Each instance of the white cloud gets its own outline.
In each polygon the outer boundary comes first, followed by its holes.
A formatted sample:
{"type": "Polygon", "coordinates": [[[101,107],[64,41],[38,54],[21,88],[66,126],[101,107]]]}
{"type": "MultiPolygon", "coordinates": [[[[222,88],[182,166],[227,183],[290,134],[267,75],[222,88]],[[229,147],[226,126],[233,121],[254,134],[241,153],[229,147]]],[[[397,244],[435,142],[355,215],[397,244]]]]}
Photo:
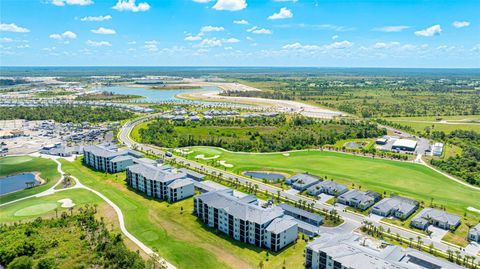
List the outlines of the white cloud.
{"type": "Polygon", "coordinates": [[[30,48],[29,44],[26,44],[22,45],[18,45],[17,48],[21,49],[30,48]]]}
{"type": "Polygon", "coordinates": [[[150,9],[150,5],[146,2],[144,2],[136,4],[136,0],[118,0],[118,1],[115,6],[111,7],[114,9],[119,11],[123,11],[142,12],[147,11],[150,9]]]}
{"type": "Polygon", "coordinates": [[[130,41],[128,42],[126,43],[130,45],[134,45],[138,42],[134,41],[130,41]]]}
{"type": "Polygon", "coordinates": [[[220,39],[214,38],[208,39],[210,38],[205,38],[198,44],[193,47],[219,47],[224,45],[222,44],[231,44],[240,42],[240,40],[236,38],[220,39]]]}
{"type": "Polygon", "coordinates": [[[278,13],[274,13],[274,14],[268,17],[268,19],[273,20],[279,19],[283,19],[292,18],[293,17],[293,13],[288,9],[284,7],[282,7],[278,13]]]}
{"type": "Polygon", "coordinates": [[[236,43],[240,42],[240,40],[236,38],[227,38],[229,39],[225,39],[224,42],[225,43],[236,43]]]}
{"type": "Polygon", "coordinates": [[[401,44],[398,42],[377,42],[373,47],[373,48],[378,49],[386,49],[399,46],[401,44]]]}
{"type": "Polygon", "coordinates": [[[204,26],[201,28],[201,32],[215,32],[224,31],[224,27],[212,26],[204,26]]]}
{"type": "Polygon", "coordinates": [[[250,23],[246,20],[242,19],[243,20],[234,20],[233,23],[236,24],[243,25],[247,25],[250,23]]]}
{"type": "Polygon", "coordinates": [[[4,38],[0,38],[0,42],[3,43],[8,43],[13,42],[13,39],[12,38],[2,37],[4,38]]]}
{"type": "Polygon", "coordinates": [[[285,45],[282,47],[283,49],[292,50],[316,50],[321,49],[321,47],[317,45],[302,45],[301,43],[297,42],[295,43],[285,45]]]}
{"type": "Polygon", "coordinates": [[[108,46],[109,48],[111,45],[111,43],[107,41],[97,41],[87,40],[86,44],[89,46],[96,47],[108,46]]]}
{"type": "Polygon", "coordinates": [[[8,32],[25,33],[30,32],[30,30],[26,28],[15,25],[17,24],[11,23],[12,24],[1,23],[0,26],[0,33],[1,31],[8,32]]]}
{"type": "Polygon", "coordinates": [[[350,27],[342,26],[331,24],[310,25],[301,24],[297,26],[299,26],[302,28],[309,27],[314,28],[331,30],[336,31],[342,32],[347,31],[351,31],[355,29],[356,28],[350,27]]]}
{"type": "Polygon", "coordinates": [[[249,29],[247,29],[247,32],[250,32],[256,34],[272,34],[272,31],[268,29],[262,28],[260,28],[256,26],[253,27],[249,29]]]}
{"type": "Polygon", "coordinates": [[[76,5],[83,6],[90,5],[94,3],[92,0],[53,0],[50,2],[54,5],[59,6],[72,5],[76,5]]]}
{"type": "Polygon", "coordinates": [[[246,8],[247,6],[246,0],[217,0],[216,4],[213,7],[213,9],[217,10],[236,11],[242,10],[246,8]]]}
{"type": "Polygon", "coordinates": [[[455,21],[451,24],[456,28],[460,28],[467,27],[470,25],[470,22],[466,21],[455,21]]]}
{"type": "Polygon", "coordinates": [[[201,35],[198,35],[194,36],[190,34],[186,36],[184,40],[187,41],[197,41],[202,39],[201,35]]]}
{"type": "Polygon", "coordinates": [[[426,37],[430,37],[435,35],[439,35],[442,31],[441,26],[437,24],[438,25],[434,25],[423,30],[417,31],[416,30],[415,35],[420,36],[426,37]]]}
{"type": "Polygon", "coordinates": [[[354,43],[344,40],[346,41],[336,42],[332,43],[325,46],[326,49],[343,49],[348,48],[354,45],[352,44],[354,43]]]}
{"type": "Polygon", "coordinates": [[[91,30],[91,32],[96,34],[111,35],[116,34],[116,31],[115,30],[102,27],[97,28],[99,29],[95,29],[91,30]]]}
{"type": "Polygon", "coordinates": [[[49,38],[57,40],[72,39],[76,39],[77,37],[77,36],[74,32],[70,31],[65,31],[64,33],[60,34],[51,34],[50,33],[49,38]]]}
{"type": "Polygon", "coordinates": [[[335,40],[339,38],[339,36],[338,35],[334,35],[331,37],[333,41],[334,40],[335,40]]]}
{"type": "Polygon", "coordinates": [[[91,21],[89,22],[93,21],[96,22],[109,20],[112,19],[112,16],[108,15],[104,16],[87,16],[80,19],[82,21],[91,21]]]}
{"type": "Polygon", "coordinates": [[[375,31],[384,32],[400,32],[409,28],[411,27],[403,25],[399,25],[397,26],[386,26],[372,29],[375,31]]]}

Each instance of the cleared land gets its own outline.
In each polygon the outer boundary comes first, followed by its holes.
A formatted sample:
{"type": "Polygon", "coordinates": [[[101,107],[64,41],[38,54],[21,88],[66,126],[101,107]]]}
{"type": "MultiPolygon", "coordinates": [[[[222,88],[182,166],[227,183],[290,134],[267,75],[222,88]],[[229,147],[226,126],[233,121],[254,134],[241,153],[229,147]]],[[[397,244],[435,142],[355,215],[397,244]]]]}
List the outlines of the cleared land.
{"type": "Polygon", "coordinates": [[[417,132],[424,132],[427,127],[430,128],[430,132],[437,131],[442,131],[448,133],[458,129],[465,130],[480,132],[480,116],[450,116],[428,117],[406,117],[384,118],[386,120],[397,123],[414,128],[417,132]]]}
{"type": "Polygon", "coordinates": [[[0,203],[4,203],[10,201],[38,193],[49,188],[60,178],[60,174],[58,172],[56,163],[48,159],[26,156],[16,156],[14,157],[4,157],[0,158],[0,176],[6,176],[18,173],[28,172],[32,172],[36,171],[40,173],[40,177],[47,181],[45,184],[32,188],[11,193],[0,196],[0,203]]]}
{"type": "Polygon", "coordinates": [[[133,191],[126,186],[124,180],[124,173],[112,175],[94,171],[84,166],[78,160],[72,163],[62,160],[64,170],[79,178],[84,184],[101,192],[121,208],[125,218],[125,224],[128,230],[140,240],[149,246],[157,249],[160,255],[179,268],[256,268],[263,259],[264,268],[281,268],[285,259],[286,268],[299,268],[303,266],[305,242],[301,240],[278,254],[270,253],[268,262],[266,259],[266,251],[246,244],[231,240],[222,234],[206,227],[192,214],[193,208],[193,202],[191,198],[172,204],[151,199],[133,191]]]}
{"type": "Polygon", "coordinates": [[[341,183],[350,185],[354,183],[357,187],[361,186],[364,190],[368,189],[387,194],[394,193],[429,203],[432,197],[437,204],[445,205],[449,211],[459,214],[466,212],[471,216],[480,217],[480,214],[467,211],[468,206],[480,208],[479,192],[452,181],[424,166],[418,164],[369,158],[340,153],[321,151],[304,151],[290,152],[289,156],[285,156],[281,153],[261,154],[240,153],[228,152],[218,148],[204,147],[188,147],[191,152],[186,158],[209,164],[213,164],[220,160],[224,160],[234,167],[224,169],[240,174],[244,171],[261,170],[280,171],[291,175],[303,172],[307,172],[334,180],[341,183]],[[203,161],[194,157],[201,153],[207,157],[217,155],[221,156],[213,161],[203,161]]]}

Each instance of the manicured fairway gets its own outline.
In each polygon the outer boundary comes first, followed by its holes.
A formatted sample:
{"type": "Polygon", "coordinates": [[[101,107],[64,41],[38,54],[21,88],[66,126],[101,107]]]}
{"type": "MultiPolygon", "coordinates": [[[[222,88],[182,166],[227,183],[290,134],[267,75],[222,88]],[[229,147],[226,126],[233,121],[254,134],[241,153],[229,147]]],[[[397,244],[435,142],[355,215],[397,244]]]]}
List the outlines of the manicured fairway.
{"type": "Polygon", "coordinates": [[[78,159],[73,163],[62,161],[64,170],[79,178],[84,184],[98,190],[120,207],[123,212],[127,229],[140,240],[150,247],[157,249],[160,255],[179,268],[258,268],[259,262],[263,260],[264,268],[281,268],[284,260],[287,268],[301,268],[304,260],[303,253],[306,244],[302,239],[278,254],[269,254],[269,261],[265,260],[267,252],[261,249],[229,239],[202,224],[192,213],[193,209],[193,199],[189,198],[173,204],[148,198],[127,188],[124,181],[125,177],[124,173],[113,175],[96,172],[84,167],[78,159]]]}
{"type": "Polygon", "coordinates": [[[54,211],[58,207],[58,213],[69,210],[61,207],[61,203],[57,203],[58,200],[68,198],[72,200],[77,205],[73,208],[78,208],[86,204],[96,204],[100,205],[104,203],[102,199],[89,191],[82,189],[72,189],[63,191],[50,195],[37,198],[32,198],[20,201],[15,203],[0,207],[0,223],[18,221],[26,219],[35,219],[36,217],[51,214],[55,214],[54,211]]]}
{"type": "Polygon", "coordinates": [[[0,203],[3,203],[38,193],[47,189],[53,185],[60,177],[60,175],[57,170],[57,165],[54,161],[47,159],[28,156],[16,156],[12,157],[0,157],[0,176],[5,176],[25,172],[33,172],[35,171],[40,172],[40,177],[46,180],[48,183],[29,189],[23,190],[0,196],[0,203]]]}
{"type": "Polygon", "coordinates": [[[467,211],[467,207],[471,206],[480,209],[480,192],[469,188],[453,181],[422,165],[410,163],[377,159],[332,152],[312,151],[306,151],[290,152],[288,157],[282,153],[266,154],[234,153],[217,148],[204,147],[188,147],[192,151],[187,158],[210,164],[214,163],[218,160],[224,160],[228,163],[233,164],[232,168],[225,169],[240,174],[244,171],[253,170],[265,170],[285,172],[291,175],[302,172],[307,172],[334,180],[344,184],[361,186],[363,190],[370,189],[381,193],[385,191],[389,194],[394,193],[429,203],[432,197],[435,203],[445,205],[451,211],[459,214],[468,213],[480,217],[480,214],[467,211]],[[207,157],[215,155],[220,155],[218,159],[206,161],[193,158],[199,154],[203,154],[207,157]]]}

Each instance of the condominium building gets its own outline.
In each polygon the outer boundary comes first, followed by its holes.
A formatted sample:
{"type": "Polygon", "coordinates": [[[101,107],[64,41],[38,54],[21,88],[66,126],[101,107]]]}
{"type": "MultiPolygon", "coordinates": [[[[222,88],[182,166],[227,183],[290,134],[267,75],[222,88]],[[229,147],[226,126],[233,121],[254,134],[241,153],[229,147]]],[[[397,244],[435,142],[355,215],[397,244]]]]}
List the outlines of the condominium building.
{"type": "Polygon", "coordinates": [[[194,181],[187,173],[179,171],[169,166],[170,165],[158,166],[144,163],[140,163],[128,167],[126,171],[128,185],[137,190],[144,193],[148,196],[172,202],[174,202],[194,195],[194,181]]]}
{"type": "Polygon", "coordinates": [[[258,247],[265,247],[274,251],[278,251],[297,239],[298,226],[292,217],[286,216],[282,208],[276,206],[272,207],[264,208],[258,205],[258,201],[255,196],[249,195],[242,197],[234,196],[234,191],[230,189],[202,193],[194,198],[194,210],[196,215],[206,224],[228,235],[236,240],[254,245],[258,247]]]}
{"type": "Polygon", "coordinates": [[[118,150],[115,145],[107,144],[101,144],[97,145],[87,146],[83,148],[84,159],[83,160],[85,165],[89,166],[96,170],[114,173],[120,172],[125,170],[129,166],[134,164],[134,159],[143,157],[142,153],[132,150],[127,149],[123,150],[118,150]]]}
{"type": "Polygon", "coordinates": [[[309,269],[381,269],[385,268],[404,269],[443,269],[459,269],[463,267],[447,261],[411,248],[405,249],[398,246],[388,244],[384,242],[354,234],[321,234],[323,235],[307,245],[306,254],[305,267],[309,269]]]}

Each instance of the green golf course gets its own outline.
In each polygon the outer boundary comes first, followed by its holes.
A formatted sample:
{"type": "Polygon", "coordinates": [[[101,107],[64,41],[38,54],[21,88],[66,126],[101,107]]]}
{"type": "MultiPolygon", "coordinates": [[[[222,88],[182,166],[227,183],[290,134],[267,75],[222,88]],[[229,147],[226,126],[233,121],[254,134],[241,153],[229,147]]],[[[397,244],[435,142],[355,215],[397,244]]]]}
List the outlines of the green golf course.
{"type": "Polygon", "coordinates": [[[364,190],[371,190],[388,194],[393,193],[428,203],[433,199],[435,204],[444,205],[453,213],[462,214],[466,212],[470,215],[480,217],[479,213],[467,210],[468,206],[480,209],[480,192],[467,187],[453,181],[423,165],[411,163],[371,158],[340,153],[314,150],[309,150],[284,153],[245,153],[229,152],[219,148],[205,147],[188,147],[186,158],[218,167],[239,174],[248,170],[257,171],[277,171],[293,175],[297,173],[308,172],[323,177],[327,177],[343,184],[360,186],[364,190]],[[224,161],[233,167],[222,166],[219,161],[224,161]],[[195,157],[203,154],[205,159],[195,157]],[[204,160],[217,155],[215,159],[204,160]]]}

